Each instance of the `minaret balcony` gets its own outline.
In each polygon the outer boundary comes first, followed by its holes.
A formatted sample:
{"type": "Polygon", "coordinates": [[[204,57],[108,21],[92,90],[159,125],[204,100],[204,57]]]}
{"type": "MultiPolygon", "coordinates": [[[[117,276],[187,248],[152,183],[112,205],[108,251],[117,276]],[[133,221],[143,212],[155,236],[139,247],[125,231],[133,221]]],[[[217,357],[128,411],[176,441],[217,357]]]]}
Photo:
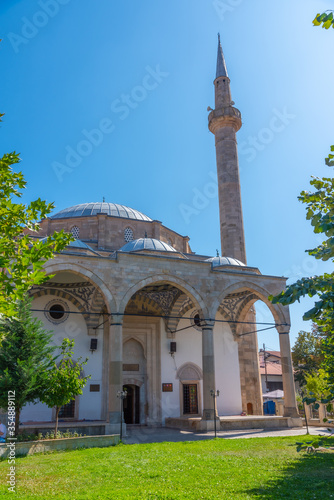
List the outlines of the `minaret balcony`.
{"type": "Polygon", "coordinates": [[[234,128],[235,132],[236,132],[242,127],[241,114],[238,109],[231,106],[226,107],[213,110],[208,114],[209,129],[214,135],[217,130],[223,127],[229,126],[234,128]]]}

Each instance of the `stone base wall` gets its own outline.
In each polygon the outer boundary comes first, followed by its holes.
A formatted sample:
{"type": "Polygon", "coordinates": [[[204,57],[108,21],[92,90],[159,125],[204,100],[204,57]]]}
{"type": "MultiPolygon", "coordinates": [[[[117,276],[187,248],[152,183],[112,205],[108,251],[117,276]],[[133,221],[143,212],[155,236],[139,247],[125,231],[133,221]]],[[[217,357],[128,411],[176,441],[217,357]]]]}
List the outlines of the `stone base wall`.
{"type": "MultiPolygon", "coordinates": [[[[64,450],[73,450],[81,448],[106,447],[113,446],[119,443],[119,435],[112,435],[108,436],[98,436],[90,437],[90,436],[78,438],[69,438],[63,439],[16,443],[15,448],[15,456],[25,456],[37,453],[41,453],[64,450]]],[[[7,445],[8,443],[0,444],[0,458],[5,458],[9,456],[10,450],[7,445]]]]}

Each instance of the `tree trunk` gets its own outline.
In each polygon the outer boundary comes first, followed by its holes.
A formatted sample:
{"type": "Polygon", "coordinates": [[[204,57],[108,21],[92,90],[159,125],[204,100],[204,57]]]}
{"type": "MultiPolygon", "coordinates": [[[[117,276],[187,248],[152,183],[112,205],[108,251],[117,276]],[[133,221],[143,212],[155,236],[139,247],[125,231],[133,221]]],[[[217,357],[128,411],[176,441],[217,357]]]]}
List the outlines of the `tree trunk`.
{"type": "Polygon", "coordinates": [[[61,408],[57,406],[56,409],[56,418],[55,427],[54,438],[56,439],[58,428],[58,417],[60,409],[61,408]]]}
{"type": "Polygon", "coordinates": [[[15,437],[19,436],[18,435],[19,427],[20,412],[21,410],[20,408],[16,408],[15,413],[15,437]]]}

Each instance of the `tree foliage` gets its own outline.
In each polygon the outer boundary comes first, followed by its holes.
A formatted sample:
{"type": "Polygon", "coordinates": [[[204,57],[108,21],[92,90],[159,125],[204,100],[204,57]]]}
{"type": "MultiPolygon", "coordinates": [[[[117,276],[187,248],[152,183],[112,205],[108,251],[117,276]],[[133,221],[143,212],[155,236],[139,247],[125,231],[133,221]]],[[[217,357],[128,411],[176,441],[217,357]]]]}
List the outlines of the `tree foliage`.
{"type": "Polygon", "coordinates": [[[57,434],[59,409],[68,403],[78,395],[82,394],[82,390],[90,376],[83,376],[82,367],[87,363],[88,359],[81,361],[81,357],[75,362],[72,358],[73,354],[74,340],[70,340],[65,337],[60,348],[61,352],[61,359],[60,363],[53,362],[52,368],[45,373],[45,389],[41,401],[45,403],[51,408],[56,406],[55,438],[57,434]]]}
{"type": "Polygon", "coordinates": [[[16,317],[4,317],[0,318],[0,334],[3,338],[0,353],[0,407],[7,408],[8,398],[8,391],[15,391],[15,404],[16,412],[15,425],[16,435],[19,428],[19,423],[20,413],[23,407],[28,403],[32,403],[41,398],[44,386],[45,371],[50,368],[53,360],[53,354],[55,347],[50,346],[51,333],[45,331],[41,322],[35,318],[32,318],[30,310],[30,300],[26,300],[18,304],[16,317]]]}
{"type": "MultiPolygon", "coordinates": [[[[317,276],[305,277],[290,285],[285,290],[275,297],[271,296],[269,298],[275,304],[290,305],[304,296],[318,297],[313,307],[303,315],[303,320],[311,320],[318,326],[318,331],[322,338],[322,349],[324,360],[324,367],[328,374],[328,380],[330,384],[334,384],[334,272],[317,276]]],[[[298,198],[302,203],[306,204],[307,218],[312,224],[314,233],[323,235],[324,240],[318,247],[305,251],[310,255],[323,261],[334,260],[334,179],[328,177],[322,178],[312,177],[310,184],[315,190],[311,192],[302,191],[298,198]]],[[[330,153],[325,162],[329,168],[334,165],[334,155],[330,153]]],[[[331,153],[334,152],[334,146],[331,146],[331,153]]]]}
{"type": "Polygon", "coordinates": [[[331,394],[328,389],[327,378],[327,374],[324,369],[320,368],[317,372],[306,374],[305,378],[306,382],[304,390],[305,396],[314,397],[317,401],[321,401],[322,399],[329,398],[331,394]]]}
{"type": "MultiPolygon", "coordinates": [[[[46,217],[54,208],[54,204],[43,201],[39,198],[27,204],[17,202],[27,185],[22,172],[13,172],[12,166],[21,162],[18,155],[15,151],[4,155],[0,159],[0,231],[1,235],[0,244],[0,313],[8,316],[14,314],[17,301],[22,300],[31,286],[42,283],[48,279],[43,268],[44,263],[53,257],[55,252],[59,252],[67,246],[73,239],[72,235],[64,233],[64,231],[57,232],[42,241],[28,235],[26,229],[38,234],[40,227],[38,221],[46,217]]],[[[0,122],[3,115],[0,113],[0,122]]]]}
{"type": "Polygon", "coordinates": [[[321,26],[322,24],[322,28],[328,29],[332,26],[333,29],[334,27],[334,18],[333,13],[334,11],[326,11],[326,12],[322,14],[318,13],[313,21],[313,25],[316,26],[321,26]]]}
{"type": "Polygon", "coordinates": [[[312,332],[300,331],[296,341],[292,349],[292,357],[295,375],[295,379],[301,387],[305,385],[307,375],[317,373],[323,361],[323,356],[321,342],[321,338],[315,324],[312,332]]]}

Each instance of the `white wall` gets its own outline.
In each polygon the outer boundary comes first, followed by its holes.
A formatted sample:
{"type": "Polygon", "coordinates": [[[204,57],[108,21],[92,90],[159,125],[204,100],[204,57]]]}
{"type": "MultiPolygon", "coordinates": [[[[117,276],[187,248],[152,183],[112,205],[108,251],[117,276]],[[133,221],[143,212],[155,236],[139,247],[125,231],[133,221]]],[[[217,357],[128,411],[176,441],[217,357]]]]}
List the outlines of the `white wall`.
{"type": "MultiPolygon", "coordinates": [[[[166,417],[180,417],[180,382],[176,377],[177,370],[185,363],[193,363],[202,369],[202,333],[193,327],[176,333],[175,338],[177,350],[173,358],[169,353],[171,339],[167,338],[163,322],[162,324],[161,349],[161,383],[173,383],[173,392],[162,393],[162,412],[163,422],[166,417]]],[[[228,325],[223,323],[216,323],[214,329],[215,368],[216,376],[216,388],[220,390],[220,395],[217,399],[217,403],[219,415],[239,415],[242,411],[238,349],[238,345],[235,341],[228,325]]],[[[182,318],[177,326],[177,330],[190,326],[190,320],[182,318]]],[[[200,392],[201,412],[203,400],[202,392],[203,388],[202,381],[200,381],[200,392]]],[[[184,315],[189,318],[191,311],[184,315]]],[[[218,319],[223,319],[219,315],[218,319]]]]}
{"type": "MultiPolygon", "coordinates": [[[[220,395],[217,399],[218,415],[239,415],[242,411],[241,391],[240,382],[240,374],[238,354],[238,343],[233,339],[233,335],[228,324],[216,322],[214,330],[215,363],[216,381],[216,389],[220,391],[220,395]]],[[[223,319],[222,315],[218,315],[216,319],[223,319]]]]}
{"type": "MultiPolygon", "coordinates": [[[[75,340],[74,354],[73,359],[77,360],[80,356],[84,359],[89,358],[88,362],[84,367],[84,375],[92,375],[83,391],[83,395],[79,396],[79,411],[78,418],[89,420],[101,420],[102,378],[102,363],[103,341],[103,326],[97,329],[98,346],[96,351],[93,353],[89,350],[91,337],[87,335],[87,329],[85,321],[81,314],[69,314],[68,318],[63,322],[58,324],[53,324],[46,316],[43,312],[35,312],[32,314],[42,321],[47,331],[53,331],[52,344],[59,346],[64,338],[67,337],[75,340]],[[100,384],[100,392],[90,392],[89,389],[90,384],[100,384]]],[[[32,421],[51,421],[52,415],[52,410],[43,404],[39,403],[35,405],[30,404],[23,408],[21,415],[21,422],[32,421]]],[[[33,301],[32,305],[32,309],[37,309],[44,310],[49,302],[57,297],[50,295],[40,297],[33,301]]],[[[67,304],[69,311],[79,312],[77,308],[70,302],[62,298],[61,301],[67,304]]],[[[103,322],[102,317],[99,323],[103,322]]]]}

